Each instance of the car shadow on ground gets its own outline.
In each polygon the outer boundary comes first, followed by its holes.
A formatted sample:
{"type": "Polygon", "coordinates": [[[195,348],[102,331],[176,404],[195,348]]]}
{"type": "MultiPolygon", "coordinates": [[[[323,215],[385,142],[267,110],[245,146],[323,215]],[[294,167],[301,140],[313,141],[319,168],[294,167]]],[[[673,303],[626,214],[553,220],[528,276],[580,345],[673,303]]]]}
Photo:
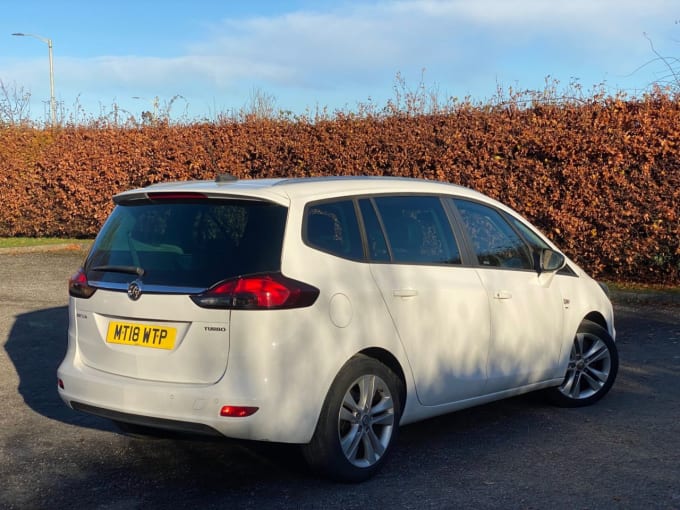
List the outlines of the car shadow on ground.
{"type": "Polygon", "coordinates": [[[37,413],[48,418],[69,424],[110,431],[114,427],[104,420],[74,411],[67,407],[58,395],[56,371],[66,352],[68,321],[68,307],[62,306],[38,310],[18,315],[11,329],[5,345],[5,349],[16,370],[19,380],[18,392],[23,398],[27,406],[37,413]]]}
{"type": "Polygon", "coordinates": [[[45,418],[78,427],[100,431],[112,432],[126,438],[125,447],[137,452],[143,458],[148,454],[150,463],[157,462],[158,449],[186,458],[188,465],[195,464],[196,459],[191,456],[202,458],[201,451],[220,451],[229,467],[236,459],[241,462],[235,472],[250,471],[251,478],[256,473],[269,473],[273,476],[279,476],[292,466],[292,476],[309,476],[308,468],[304,462],[297,446],[254,442],[243,443],[225,438],[194,436],[162,431],[154,431],[148,435],[122,432],[111,420],[76,411],[68,407],[59,396],[57,388],[57,369],[66,354],[68,321],[68,308],[63,306],[37,310],[16,316],[4,347],[17,372],[19,381],[17,390],[28,408],[45,418]]]}

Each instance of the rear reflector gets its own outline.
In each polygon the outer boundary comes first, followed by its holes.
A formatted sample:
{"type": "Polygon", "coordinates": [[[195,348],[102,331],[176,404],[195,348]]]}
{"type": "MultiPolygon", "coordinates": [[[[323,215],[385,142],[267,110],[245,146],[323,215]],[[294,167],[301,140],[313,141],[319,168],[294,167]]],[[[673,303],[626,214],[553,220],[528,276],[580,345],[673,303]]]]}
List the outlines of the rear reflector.
{"type": "Polygon", "coordinates": [[[64,383],[62,379],[58,378],[58,387],[63,390],[64,388],[64,383]]]}
{"type": "Polygon", "coordinates": [[[220,416],[225,417],[245,417],[253,415],[259,408],[250,406],[230,406],[226,405],[221,408],[220,416]]]}

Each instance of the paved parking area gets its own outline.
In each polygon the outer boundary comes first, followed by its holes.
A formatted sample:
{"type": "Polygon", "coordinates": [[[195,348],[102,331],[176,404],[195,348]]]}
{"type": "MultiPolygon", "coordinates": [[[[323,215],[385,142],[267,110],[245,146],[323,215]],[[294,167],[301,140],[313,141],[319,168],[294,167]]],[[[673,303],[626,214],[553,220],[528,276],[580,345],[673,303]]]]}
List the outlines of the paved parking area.
{"type": "Polygon", "coordinates": [[[584,409],[568,410],[550,407],[534,394],[488,405],[404,427],[396,448],[386,467],[377,477],[361,485],[339,485],[320,480],[307,469],[295,447],[164,438],[151,440],[122,436],[108,421],[69,410],[57,397],[55,371],[66,348],[66,279],[77,267],[85,253],[74,250],[0,255],[0,508],[34,509],[73,508],[93,509],[216,508],[414,508],[464,508],[563,509],[640,508],[680,509],[680,306],[617,305],[616,309],[621,366],[618,380],[610,394],[597,405],[584,409]]]}

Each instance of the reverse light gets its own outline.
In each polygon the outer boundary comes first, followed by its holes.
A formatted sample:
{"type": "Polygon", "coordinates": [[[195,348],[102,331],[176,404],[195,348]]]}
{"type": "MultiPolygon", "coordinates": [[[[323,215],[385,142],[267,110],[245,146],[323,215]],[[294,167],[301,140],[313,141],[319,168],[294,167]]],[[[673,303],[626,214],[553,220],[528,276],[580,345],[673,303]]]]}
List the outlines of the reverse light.
{"type": "Polygon", "coordinates": [[[89,286],[88,279],[82,267],[76,273],[71,276],[68,283],[69,295],[75,297],[87,299],[93,295],[97,288],[89,286]]]}
{"type": "Polygon", "coordinates": [[[265,309],[286,309],[312,306],[319,294],[319,290],[302,282],[288,278],[278,273],[256,275],[227,280],[220,282],[201,294],[191,296],[192,300],[199,306],[206,308],[231,309],[248,309],[252,310],[265,309]]]}
{"type": "Polygon", "coordinates": [[[220,416],[225,417],[234,417],[236,418],[252,416],[260,408],[251,406],[232,406],[226,405],[221,408],[220,412],[220,416]]]}

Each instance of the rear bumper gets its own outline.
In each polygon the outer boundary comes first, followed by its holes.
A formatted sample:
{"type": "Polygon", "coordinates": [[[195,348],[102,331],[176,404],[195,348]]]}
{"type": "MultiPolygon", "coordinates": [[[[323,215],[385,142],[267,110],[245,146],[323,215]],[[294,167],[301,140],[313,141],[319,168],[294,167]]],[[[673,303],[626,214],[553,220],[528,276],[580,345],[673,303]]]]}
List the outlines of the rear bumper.
{"type": "Polygon", "coordinates": [[[139,380],[106,373],[81,364],[68,355],[56,373],[64,388],[59,387],[59,396],[71,408],[118,421],[182,432],[223,436],[238,439],[292,443],[307,443],[310,439],[314,429],[308,430],[304,426],[294,427],[285,426],[276,416],[278,406],[272,405],[269,400],[234,396],[242,393],[243,386],[235,385],[230,392],[229,380],[224,379],[213,385],[201,385],[173,384],[139,380]],[[223,405],[258,407],[258,411],[250,416],[237,418],[219,416],[223,405]]]}
{"type": "Polygon", "coordinates": [[[69,402],[73,409],[98,416],[116,421],[158,429],[197,435],[215,436],[224,437],[218,431],[208,426],[202,424],[135,415],[127,413],[123,413],[93,406],[74,401],[69,402]]]}

